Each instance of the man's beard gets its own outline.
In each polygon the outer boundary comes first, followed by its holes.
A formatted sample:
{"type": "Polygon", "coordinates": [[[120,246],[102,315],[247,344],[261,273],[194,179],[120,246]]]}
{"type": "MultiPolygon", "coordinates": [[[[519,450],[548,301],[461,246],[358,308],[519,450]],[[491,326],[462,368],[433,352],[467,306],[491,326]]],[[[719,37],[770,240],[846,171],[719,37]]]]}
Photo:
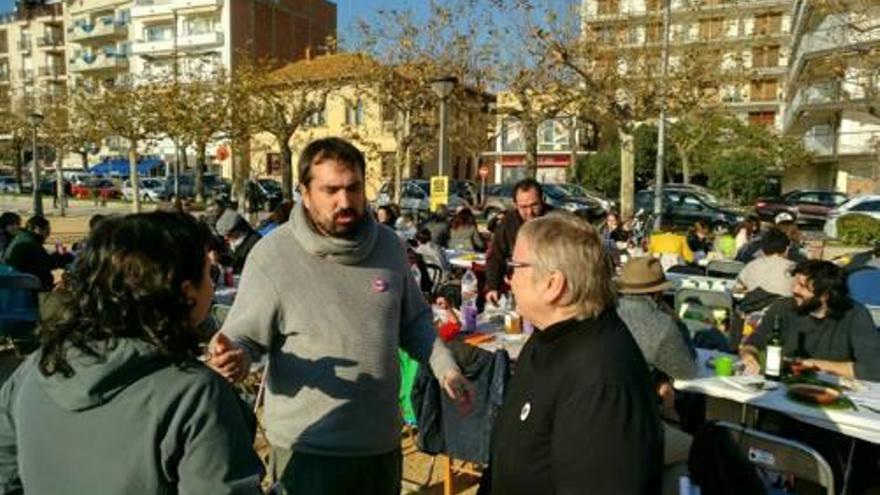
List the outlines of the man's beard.
{"type": "Polygon", "coordinates": [[[364,221],[366,215],[353,208],[346,208],[335,211],[329,219],[316,219],[312,217],[312,221],[318,230],[327,235],[334,237],[351,237],[356,230],[364,221]],[[354,221],[346,225],[337,224],[336,221],[341,215],[351,215],[355,217],[354,221]]]}
{"type": "Polygon", "coordinates": [[[821,300],[815,296],[813,296],[808,299],[800,299],[795,296],[795,308],[798,313],[802,315],[808,315],[813,313],[822,307],[821,300]]]}

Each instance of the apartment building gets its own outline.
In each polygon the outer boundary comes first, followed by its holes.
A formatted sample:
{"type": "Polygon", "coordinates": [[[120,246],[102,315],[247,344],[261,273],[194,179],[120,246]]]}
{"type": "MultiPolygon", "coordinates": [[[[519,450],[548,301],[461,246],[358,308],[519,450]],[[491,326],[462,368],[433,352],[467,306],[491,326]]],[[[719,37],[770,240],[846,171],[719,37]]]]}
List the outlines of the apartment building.
{"type": "Polygon", "coordinates": [[[40,98],[62,94],[66,91],[67,79],[67,69],[65,57],[65,39],[63,27],[62,4],[57,3],[48,4],[20,10],[0,16],[0,106],[7,108],[13,103],[29,107],[40,98]]]}
{"type": "MultiPolygon", "coordinates": [[[[596,150],[595,129],[592,123],[579,121],[573,117],[561,114],[556,117],[547,119],[540,123],[536,132],[537,152],[537,162],[536,179],[542,182],[565,182],[573,161],[585,157],[596,150]]],[[[484,164],[489,168],[488,183],[511,183],[526,177],[526,148],[525,129],[521,122],[514,117],[497,115],[491,150],[482,153],[484,164]]],[[[508,92],[500,92],[497,97],[497,106],[504,108],[517,107],[516,99],[508,92]]]]}
{"type": "MultiPolygon", "coordinates": [[[[383,182],[393,179],[398,142],[395,130],[396,109],[382,104],[376,96],[378,90],[363,79],[364,74],[375,69],[377,62],[367,57],[351,53],[339,53],[291,63],[276,72],[275,78],[319,78],[323,75],[338,82],[329,94],[323,111],[312,115],[309,122],[295,133],[289,141],[294,153],[294,177],[297,176],[297,155],[311,140],[332,136],[343,136],[351,140],[364,151],[367,162],[366,175],[366,189],[368,198],[375,198],[383,182]]],[[[468,90],[464,99],[458,104],[450,103],[449,115],[450,169],[444,173],[453,179],[477,179],[479,156],[489,144],[489,127],[492,118],[487,111],[495,96],[468,90]],[[480,139],[480,129],[485,130],[484,139],[480,139]]],[[[420,136],[428,136],[411,152],[402,171],[402,178],[428,178],[437,173],[436,135],[438,136],[436,107],[428,107],[413,118],[412,125],[420,136]]],[[[253,137],[251,144],[251,168],[254,175],[276,177],[280,176],[281,159],[277,142],[273,136],[263,133],[253,137]]]]}
{"type": "MultiPolygon", "coordinates": [[[[727,107],[745,121],[780,129],[782,124],[780,110],[789,57],[789,49],[792,0],[706,0],[695,2],[680,0],[670,0],[670,51],[674,60],[676,47],[687,44],[716,45],[723,50],[725,58],[741,60],[750,75],[748,82],[722,88],[722,100],[727,107]]],[[[664,0],[582,0],[582,27],[585,32],[591,32],[601,41],[622,48],[661,45],[664,0]]]]}
{"type": "Polygon", "coordinates": [[[878,155],[880,140],[880,118],[877,113],[880,87],[880,54],[880,5],[871,1],[842,1],[829,8],[829,3],[810,0],[796,0],[793,10],[791,57],[789,61],[783,127],[785,133],[802,137],[804,144],[816,157],[813,166],[808,170],[790,174],[790,187],[807,186],[833,188],[849,193],[878,192],[878,155]]]}

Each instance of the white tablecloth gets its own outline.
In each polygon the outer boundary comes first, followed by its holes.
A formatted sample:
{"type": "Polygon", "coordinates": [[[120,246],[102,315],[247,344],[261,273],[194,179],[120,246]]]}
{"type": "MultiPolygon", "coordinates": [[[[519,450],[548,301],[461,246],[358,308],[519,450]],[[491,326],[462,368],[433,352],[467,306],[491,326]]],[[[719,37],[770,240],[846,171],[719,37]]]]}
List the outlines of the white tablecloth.
{"type": "MultiPolygon", "coordinates": [[[[880,445],[880,414],[861,406],[857,410],[847,409],[832,409],[807,405],[796,402],[786,397],[786,387],[780,384],[775,390],[748,391],[735,385],[748,379],[744,377],[720,378],[714,376],[713,371],[706,364],[708,358],[720,353],[699,349],[698,378],[690,380],[676,380],[674,385],[677,390],[693,392],[779,412],[804,422],[832,431],[880,445]]],[[[866,389],[858,392],[852,391],[844,393],[857,403],[861,400],[870,401],[872,408],[875,402],[880,406],[880,383],[860,382],[866,389]]]]}
{"type": "Polygon", "coordinates": [[[479,265],[484,265],[486,262],[486,256],[484,253],[470,252],[466,252],[451,250],[446,250],[446,255],[451,265],[456,267],[468,269],[475,263],[479,265]]]}

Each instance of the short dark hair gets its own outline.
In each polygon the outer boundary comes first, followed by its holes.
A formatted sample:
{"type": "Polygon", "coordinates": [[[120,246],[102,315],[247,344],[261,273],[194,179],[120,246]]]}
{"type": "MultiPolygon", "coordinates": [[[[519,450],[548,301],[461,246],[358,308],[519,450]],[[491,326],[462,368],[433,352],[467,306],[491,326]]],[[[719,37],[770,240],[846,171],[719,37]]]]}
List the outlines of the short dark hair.
{"type": "Polygon", "coordinates": [[[765,255],[784,254],[786,250],[790,245],[790,241],[787,235],[778,228],[771,228],[761,237],[760,242],[761,248],[765,255]]]}
{"type": "Polygon", "coordinates": [[[806,260],[797,264],[792,271],[792,275],[803,275],[811,282],[814,297],[828,296],[827,305],[833,315],[839,315],[852,305],[849,295],[846,280],[846,271],[830,261],[822,260],[806,260]]]}
{"type": "Polygon", "coordinates": [[[519,181],[514,185],[513,190],[512,196],[515,202],[516,196],[518,193],[527,191],[532,190],[536,190],[541,198],[543,198],[543,189],[540,183],[536,180],[532,178],[526,178],[519,181]]]}
{"type": "Polygon", "coordinates": [[[417,232],[415,236],[415,240],[420,244],[424,244],[430,242],[432,239],[432,235],[430,230],[426,228],[422,228],[417,232]]]}
{"type": "Polygon", "coordinates": [[[362,177],[365,177],[366,162],[363,153],[348,141],[338,137],[330,137],[315,140],[308,144],[301,154],[298,164],[299,170],[299,184],[307,188],[312,178],[311,170],[313,166],[330,159],[335,160],[340,163],[359,170],[362,177]]]}
{"type": "Polygon", "coordinates": [[[29,218],[25,224],[25,228],[30,231],[34,231],[38,229],[42,229],[49,228],[50,224],[48,220],[44,216],[36,215],[29,218]]]}
{"type": "Polygon", "coordinates": [[[4,229],[11,225],[19,225],[21,222],[21,217],[17,213],[13,212],[4,212],[0,217],[0,229],[4,229]]]}

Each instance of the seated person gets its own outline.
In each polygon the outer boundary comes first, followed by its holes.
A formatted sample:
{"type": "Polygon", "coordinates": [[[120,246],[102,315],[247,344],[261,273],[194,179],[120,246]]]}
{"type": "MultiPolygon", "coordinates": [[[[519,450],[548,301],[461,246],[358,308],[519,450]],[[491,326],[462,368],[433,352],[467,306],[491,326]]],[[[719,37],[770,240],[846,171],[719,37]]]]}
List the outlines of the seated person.
{"type": "Polygon", "coordinates": [[[720,224],[715,229],[715,238],[713,247],[713,251],[719,254],[723,259],[732,260],[736,257],[736,241],[733,235],[733,230],[730,225],[720,224]]]}
{"type": "Polygon", "coordinates": [[[866,308],[850,299],[847,291],[845,271],[828,261],[809,260],[797,265],[794,269],[793,297],[780,300],[769,308],[757,330],[745,339],[740,353],[748,373],[760,373],[758,353],[763,349],[777,319],[782,332],[784,356],[806,358],[801,362],[805,366],[849,378],[880,381],[880,336],[866,308]]]}
{"type": "Polygon", "coordinates": [[[712,243],[709,237],[709,229],[703,221],[697,221],[689,231],[687,235],[687,243],[689,248],[698,258],[702,258],[712,250],[712,243]]]}
{"type": "Polygon", "coordinates": [[[450,270],[450,265],[445,252],[440,246],[433,242],[430,230],[423,228],[416,234],[415,239],[417,244],[415,251],[420,254],[426,263],[435,265],[440,268],[442,273],[441,280],[445,280],[446,276],[450,270]]]}
{"type": "Polygon", "coordinates": [[[244,218],[234,210],[229,209],[225,211],[217,221],[216,228],[218,234],[224,238],[228,244],[231,252],[231,257],[230,264],[235,274],[241,274],[247,258],[251,249],[261,238],[260,234],[256,232],[244,218]]]}
{"type": "Polygon", "coordinates": [[[34,275],[38,278],[44,291],[51,291],[54,286],[54,280],[52,270],[63,268],[73,261],[73,255],[69,253],[64,254],[47,252],[43,244],[51,233],[50,222],[41,216],[35,216],[28,219],[23,230],[18,231],[3,254],[3,263],[7,264],[16,270],[34,275]]]}
{"type": "Polygon", "coordinates": [[[789,248],[786,257],[795,263],[799,263],[808,259],[807,252],[805,248],[802,234],[796,222],[788,220],[777,222],[775,227],[786,235],[790,242],[789,248]]]}
{"type": "Polygon", "coordinates": [[[750,292],[759,288],[769,293],[787,297],[792,296],[792,276],[790,272],[796,263],[786,258],[790,244],[789,238],[780,230],[776,228],[770,228],[762,237],[760,243],[764,255],[749,262],[738,275],[736,286],[736,290],[743,292],[750,292]]]}
{"type": "Polygon", "coordinates": [[[660,233],[655,233],[650,236],[648,252],[656,257],[660,258],[665,270],[681,262],[692,263],[694,260],[694,255],[688,245],[687,239],[682,235],[673,232],[673,225],[664,218],[661,224],[660,233]]]}
{"type": "MultiPolygon", "coordinates": [[[[476,220],[471,210],[465,207],[458,211],[453,218],[449,232],[448,247],[453,250],[464,251],[484,252],[486,248],[485,240],[479,231],[476,220]]],[[[439,245],[443,244],[434,240],[439,245]]]]}

